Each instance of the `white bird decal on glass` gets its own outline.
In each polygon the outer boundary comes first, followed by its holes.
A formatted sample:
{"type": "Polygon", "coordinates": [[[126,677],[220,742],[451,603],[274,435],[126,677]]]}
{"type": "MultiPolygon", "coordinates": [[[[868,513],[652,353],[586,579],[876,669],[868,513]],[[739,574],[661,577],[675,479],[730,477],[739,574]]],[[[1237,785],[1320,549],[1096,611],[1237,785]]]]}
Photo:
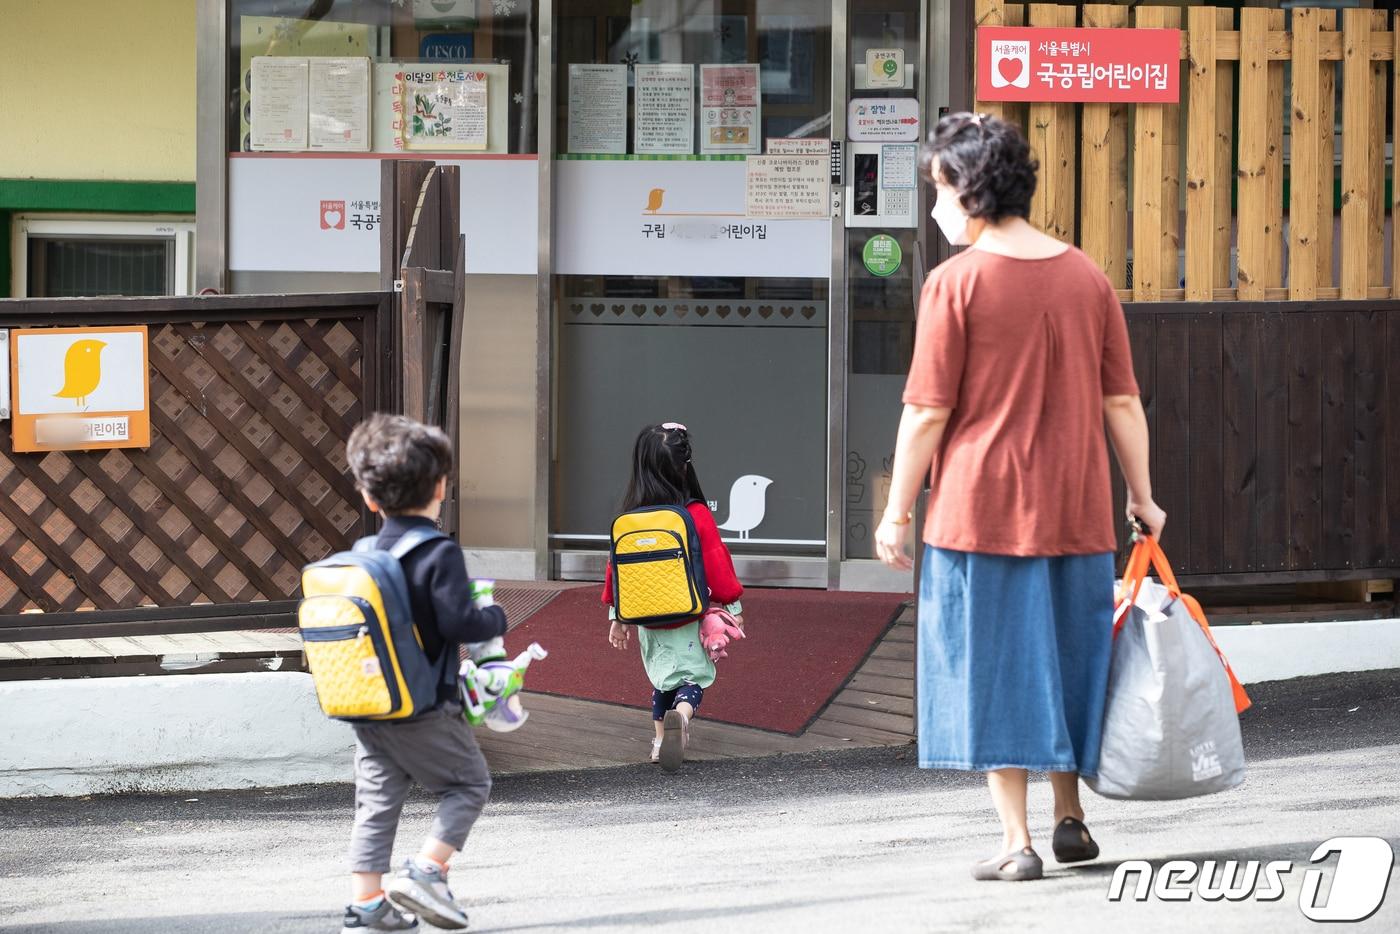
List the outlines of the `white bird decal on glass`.
{"type": "Polygon", "coordinates": [[[766,509],[766,491],[773,481],[768,478],[757,475],[743,475],[736,480],[731,489],[729,501],[729,515],[726,521],[718,525],[719,529],[738,533],[741,540],[748,538],[750,532],[761,524],[764,518],[766,509]]]}

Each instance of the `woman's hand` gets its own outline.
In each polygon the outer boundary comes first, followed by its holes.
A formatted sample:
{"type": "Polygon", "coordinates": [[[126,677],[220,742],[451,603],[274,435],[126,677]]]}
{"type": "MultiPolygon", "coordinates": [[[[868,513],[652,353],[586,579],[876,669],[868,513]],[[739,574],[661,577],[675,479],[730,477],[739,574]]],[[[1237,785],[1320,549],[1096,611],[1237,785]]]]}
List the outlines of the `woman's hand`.
{"type": "Polygon", "coordinates": [[[886,565],[899,570],[911,570],[914,562],[905,552],[905,544],[910,521],[897,523],[888,518],[882,518],[875,535],[877,557],[886,565]]]}
{"type": "Polygon", "coordinates": [[[1128,520],[1139,519],[1146,524],[1152,537],[1159,540],[1167,518],[1166,513],[1150,498],[1145,501],[1136,501],[1130,498],[1128,502],[1126,511],[1128,520]]]}
{"type": "Polygon", "coordinates": [[[610,626],[608,637],[610,643],[617,649],[626,649],[630,638],[630,629],[617,621],[613,621],[610,626]]]}

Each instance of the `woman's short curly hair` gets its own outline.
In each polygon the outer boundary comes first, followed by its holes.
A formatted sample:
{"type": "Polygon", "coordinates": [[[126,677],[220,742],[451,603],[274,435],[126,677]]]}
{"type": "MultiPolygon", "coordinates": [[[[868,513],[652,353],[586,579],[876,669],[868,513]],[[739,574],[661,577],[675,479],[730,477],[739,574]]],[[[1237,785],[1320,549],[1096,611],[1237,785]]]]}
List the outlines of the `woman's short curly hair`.
{"type": "Polygon", "coordinates": [[[1038,161],[1032,158],[1027,140],[1016,125],[992,116],[964,112],[945,115],[936,125],[921,148],[919,166],[924,177],[931,182],[939,181],[958,192],[963,210],[970,218],[982,218],[994,223],[1008,217],[1028,218],[1031,200],[1037,184],[1038,161]],[[932,176],[936,168],[939,178],[932,176]]]}

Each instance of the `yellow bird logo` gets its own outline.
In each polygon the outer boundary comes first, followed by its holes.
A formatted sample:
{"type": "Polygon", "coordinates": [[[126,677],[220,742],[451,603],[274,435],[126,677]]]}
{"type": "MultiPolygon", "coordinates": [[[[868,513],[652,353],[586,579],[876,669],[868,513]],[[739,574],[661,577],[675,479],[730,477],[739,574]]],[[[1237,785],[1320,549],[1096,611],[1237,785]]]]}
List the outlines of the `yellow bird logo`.
{"type": "Polygon", "coordinates": [[[106,342],[93,339],[85,339],[74,342],[66,352],[64,363],[64,386],[54,397],[73,399],[80,409],[86,406],[87,398],[97,387],[101,379],[101,351],[108,346],[106,342]]]}
{"type": "Polygon", "coordinates": [[[656,214],[661,208],[663,201],[665,190],[661,188],[654,188],[649,192],[647,204],[644,213],[656,214]]]}

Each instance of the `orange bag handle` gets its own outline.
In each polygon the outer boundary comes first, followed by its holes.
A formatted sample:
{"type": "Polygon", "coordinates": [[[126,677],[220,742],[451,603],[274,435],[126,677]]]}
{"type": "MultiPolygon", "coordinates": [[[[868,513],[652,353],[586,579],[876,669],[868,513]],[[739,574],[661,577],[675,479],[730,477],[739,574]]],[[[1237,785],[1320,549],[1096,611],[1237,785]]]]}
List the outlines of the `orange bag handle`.
{"type": "Polygon", "coordinates": [[[1126,621],[1129,610],[1136,601],[1149,569],[1155,570],[1173,599],[1182,601],[1191,617],[1195,620],[1222,663],[1231,686],[1236,712],[1242,712],[1251,706],[1251,702],[1225,656],[1214,639],[1203,608],[1195,598],[1182,592],[1165,553],[1152,536],[1139,533],[1123,576],[1123,592],[1115,612],[1113,634],[1115,638],[1126,621]]]}

